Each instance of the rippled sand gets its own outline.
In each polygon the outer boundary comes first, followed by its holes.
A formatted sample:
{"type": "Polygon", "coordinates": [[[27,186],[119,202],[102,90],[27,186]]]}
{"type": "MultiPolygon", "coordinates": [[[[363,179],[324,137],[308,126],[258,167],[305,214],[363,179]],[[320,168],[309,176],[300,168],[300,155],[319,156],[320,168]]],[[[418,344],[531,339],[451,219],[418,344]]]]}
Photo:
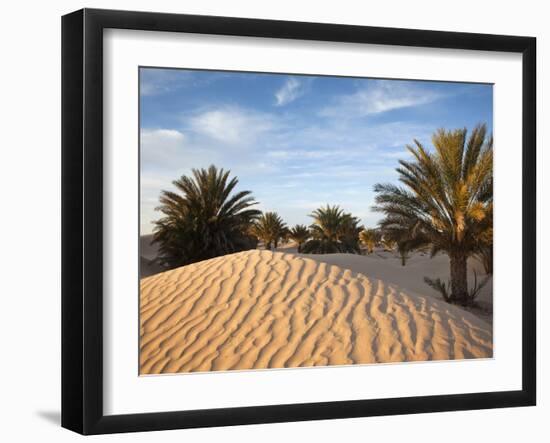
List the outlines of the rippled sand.
{"type": "Polygon", "coordinates": [[[381,280],[338,266],[292,254],[253,250],[207,260],[141,279],[140,328],[140,372],[144,374],[297,367],[492,357],[492,327],[468,312],[428,296],[422,296],[381,280]]]}

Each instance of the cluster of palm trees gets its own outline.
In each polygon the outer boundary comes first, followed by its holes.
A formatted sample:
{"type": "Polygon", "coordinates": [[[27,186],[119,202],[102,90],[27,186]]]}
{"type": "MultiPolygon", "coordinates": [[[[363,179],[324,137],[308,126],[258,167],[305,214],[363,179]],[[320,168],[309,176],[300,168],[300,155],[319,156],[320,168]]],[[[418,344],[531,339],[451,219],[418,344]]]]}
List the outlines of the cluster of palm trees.
{"type": "Polygon", "coordinates": [[[298,224],[290,229],[276,212],[262,212],[251,207],[257,204],[249,191],[242,191],[232,194],[238,182],[237,178],[229,179],[230,171],[219,169],[212,165],[207,169],[192,169],[192,177],[184,176],[172,183],[179,192],[162,191],[158,209],[164,216],[155,222],[154,242],[159,243],[160,260],[168,269],[226,254],[256,248],[260,242],[267,249],[276,249],[282,241],[294,240],[300,253],[330,253],[341,252],[356,253],[360,252],[358,235],[363,228],[359,226],[359,219],[343,211],[340,207],[328,205],[317,209],[310,215],[314,220],[309,227],[298,224]]]}
{"type": "Polygon", "coordinates": [[[301,253],[361,253],[361,245],[371,254],[378,245],[388,250],[397,250],[404,266],[410,251],[429,247],[432,256],[442,251],[446,252],[450,259],[451,280],[447,283],[426,279],[430,285],[440,291],[445,299],[452,303],[471,304],[479,289],[478,284],[469,292],[467,277],[467,259],[472,256],[477,257],[483,264],[487,273],[492,272],[492,236],[493,205],[492,178],[493,144],[492,137],[487,137],[486,125],[478,125],[467,138],[467,129],[448,131],[441,129],[434,134],[432,140],[435,150],[431,153],[415,139],[414,146],[406,146],[413,157],[413,161],[400,160],[397,172],[401,185],[389,184],[375,184],[376,204],[373,209],[385,215],[377,229],[367,229],[359,225],[359,219],[335,205],[318,208],[310,214],[312,221],[311,226],[299,225],[289,228],[276,212],[262,212],[252,207],[257,204],[250,191],[236,191],[238,179],[229,177],[230,172],[211,166],[207,169],[193,169],[191,177],[183,176],[173,183],[178,192],[165,191],[161,192],[159,210],[163,215],[155,224],[154,241],[159,244],[160,259],[167,269],[230,253],[256,248],[260,242],[268,249],[277,248],[280,243],[293,240],[301,253]]]}
{"type": "Polygon", "coordinates": [[[290,228],[276,212],[266,212],[260,215],[251,225],[250,233],[267,249],[276,249],[280,243],[285,243],[291,240],[296,244],[298,253],[326,254],[331,253],[361,253],[361,244],[366,245],[371,253],[377,241],[373,243],[364,236],[371,233],[378,236],[378,230],[371,229],[365,230],[363,226],[359,226],[359,219],[351,214],[345,212],[338,206],[327,205],[313,211],[310,216],[313,220],[310,226],[298,224],[290,228]]]}
{"type": "Polygon", "coordinates": [[[359,253],[359,234],[364,228],[359,225],[359,219],[351,214],[345,212],[338,206],[328,206],[316,209],[311,215],[313,222],[310,227],[311,239],[306,242],[302,248],[302,252],[323,254],[332,253],[359,253]]]}
{"type": "Polygon", "coordinates": [[[262,212],[251,207],[257,204],[249,191],[240,191],[232,195],[239,181],[235,178],[229,179],[230,172],[211,166],[207,169],[192,170],[192,177],[183,176],[172,183],[179,192],[162,191],[159,209],[164,215],[156,224],[154,240],[160,244],[160,260],[168,269],[218,256],[255,248],[259,246],[272,250],[291,240],[296,244],[298,253],[328,254],[333,253],[373,253],[375,248],[382,246],[387,251],[397,250],[404,266],[411,248],[409,239],[393,239],[393,232],[373,228],[367,229],[359,225],[359,219],[336,205],[321,207],[311,213],[312,222],[310,226],[298,224],[290,229],[277,212],[262,212]]]}

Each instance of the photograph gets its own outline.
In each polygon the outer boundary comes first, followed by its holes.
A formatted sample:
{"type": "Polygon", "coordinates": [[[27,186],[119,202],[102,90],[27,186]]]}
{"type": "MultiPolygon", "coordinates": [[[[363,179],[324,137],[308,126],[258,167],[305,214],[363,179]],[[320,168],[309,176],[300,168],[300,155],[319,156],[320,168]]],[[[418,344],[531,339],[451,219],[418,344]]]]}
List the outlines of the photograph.
{"type": "MultiPolygon", "coordinates": [[[[276,431],[267,436],[277,442],[300,435],[328,437],[362,433],[347,428],[368,424],[367,436],[386,438],[388,429],[409,440],[413,423],[425,441],[445,435],[462,442],[474,433],[486,439],[540,430],[540,326],[537,317],[541,280],[541,194],[544,190],[540,158],[540,65],[543,19],[517,20],[522,11],[479,10],[432,17],[418,9],[386,7],[390,15],[339,6],[330,14],[293,3],[291,9],[262,14],[249,8],[179,10],[72,9],[55,16],[55,64],[40,63],[59,88],[45,88],[33,69],[16,69],[38,107],[60,99],[60,112],[41,113],[60,121],[38,119],[38,131],[27,121],[13,136],[55,133],[61,140],[61,158],[48,151],[39,163],[29,161],[28,150],[14,149],[60,186],[61,207],[47,197],[30,206],[20,186],[37,186],[15,170],[11,193],[31,211],[25,236],[6,231],[22,253],[21,242],[48,220],[42,207],[54,210],[62,224],[44,227],[43,239],[60,240],[59,260],[15,260],[14,266],[43,286],[46,274],[61,292],[61,303],[53,303],[35,289],[40,310],[24,296],[22,308],[5,311],[35,315],[28,324],[45,326],[21,329],[21,319],[14,315],[11,330],[28,332],[29,345],[13,339],[15,349],[43,362],[37,350],[55,358],[34,375],[36,365],[25,365],[24,378],[58,393],[36,403],[41,422],[57,404],[60,426],[81,435],[163,432],[171,442],[183,433],[214,432],[234,427],[266,437],[264,424],[276,431]],[[42,267],[43,263],[57,264],[61,272],[42,267]],[[36,346],[36,338],[59,347],[36,346]],[[526,426],[512,426],[520,416],[526,426]],[[469,426],[455,425],[467,416],[469,426]],[[41,100],[39,90],[53,100],[41,100]]],[[[23,419],[13,429],[43,429],[23,419]]],[[[19,294],[25,278],[12,279],[19,294]]],[[[52,246],[32,250],[51,256],[52,246]]],[[[28,45],[42,45],[33,33],[28,45]]],[[[42,153],[45,143],[30,143],[42,153]]]]}
{"type": "Polygon", "coordinates": [[[139,73],[140,236],[139,241],[139,375],[219,371],[481,359],[493,358],[493,126],[493,84],[141,67],[139,73]]]}

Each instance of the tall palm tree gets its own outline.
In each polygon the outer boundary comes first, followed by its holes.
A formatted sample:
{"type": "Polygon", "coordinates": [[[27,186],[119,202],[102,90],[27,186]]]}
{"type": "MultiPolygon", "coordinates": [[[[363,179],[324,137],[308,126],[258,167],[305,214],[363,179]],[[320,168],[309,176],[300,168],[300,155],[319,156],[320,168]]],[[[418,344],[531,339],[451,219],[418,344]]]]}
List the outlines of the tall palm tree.
{"type": "Polygon", "coordinates": [[[350,214],[346,213],[338,206],[328,206],[316,209],[310,216],[315,220],[310,227],[310,231],[313,238],[305,243],[302,249],[303,253],[315,253],[319,254],[343,252],[359,253],[358,234],[361,229],[358,225],[358,219],[350,214]]]}
{"type": "Polygon", "coordinates": [[[369,254],[373,252],[376,245],[380,240],[378,233],[375,229],[364,229],[359,234],[359,239],[362,244],[367,247],[367,253],[369,254]]]}
{"type": "Polygon", "coordinates": [[[234,192],[238,182],[237,177],[229,178],[230,172],[212,165],[207,169],[193,169],[191,176],[183,176],[173,182],[177,192],[162,190],[160,197],[160,205],[156,208],[164,216],[155,222],[153,241],[159,244],[160,260],[166,266],[171,268],[222,255],[248,249],[255,247],[253,240],[247,232],[260,211],[251,208],[256,202],[249,191],[234,192]]]}
{"type": "Polygon", "coordinates": [[[304,225],[297,224],[289,231],[290,237],[297,245],[297,252],[300,253],[303,245],[310,237],[310,232],[308,228],[304,225]]]}
{"type": "Polygon", "coordinates": [[[280,216],[274,212],[266,212],[260,216],[254,224],[252,231],[255,236],[264,243],[265,249],[277,248],[279,241],[287,235],[288,229],[280,216]]]}
{"type": "Polygon", "coordinates": [[[385,217],[381,224],[382,229],[394,238],[407,238],[419,245],[431,245],[431,256],[444,250],[450,258],[450,293],[447,300],[454,303],[470,304],[474,297],[468,292],[467,273],[467,258],[479,250],[480,246],[492,242],[493,182],[493,137],[487,137],[486,125],[477,125],[468,138],[466,128],[449,131],[440,128],[431,138],[436,152],[430,152],[415,139],[415,146],[406,146],[415,159],[411,161],[399,160],[400,166],[396,170],[403,186],[388,184],[377,184],[374,189],[377,194],[375,209],[384,213],[385,217]]]}

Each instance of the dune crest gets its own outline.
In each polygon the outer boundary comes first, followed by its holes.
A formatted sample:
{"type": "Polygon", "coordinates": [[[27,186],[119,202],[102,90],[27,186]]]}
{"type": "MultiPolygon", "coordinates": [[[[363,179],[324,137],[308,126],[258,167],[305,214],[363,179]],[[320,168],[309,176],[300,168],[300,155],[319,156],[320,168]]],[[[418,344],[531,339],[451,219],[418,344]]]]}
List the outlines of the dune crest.
{"type": "Polygon", "coordinates": [[[461,359],[492,357],[492,327],[471,314],[428,296],[407,294],[395,286],[340,267],[291,254],[267,251],[252,250],[203,261],[142,279],[140,299],[140,374],[149,374],[246,369],[279,368],[412,361],[461,359]]]}

